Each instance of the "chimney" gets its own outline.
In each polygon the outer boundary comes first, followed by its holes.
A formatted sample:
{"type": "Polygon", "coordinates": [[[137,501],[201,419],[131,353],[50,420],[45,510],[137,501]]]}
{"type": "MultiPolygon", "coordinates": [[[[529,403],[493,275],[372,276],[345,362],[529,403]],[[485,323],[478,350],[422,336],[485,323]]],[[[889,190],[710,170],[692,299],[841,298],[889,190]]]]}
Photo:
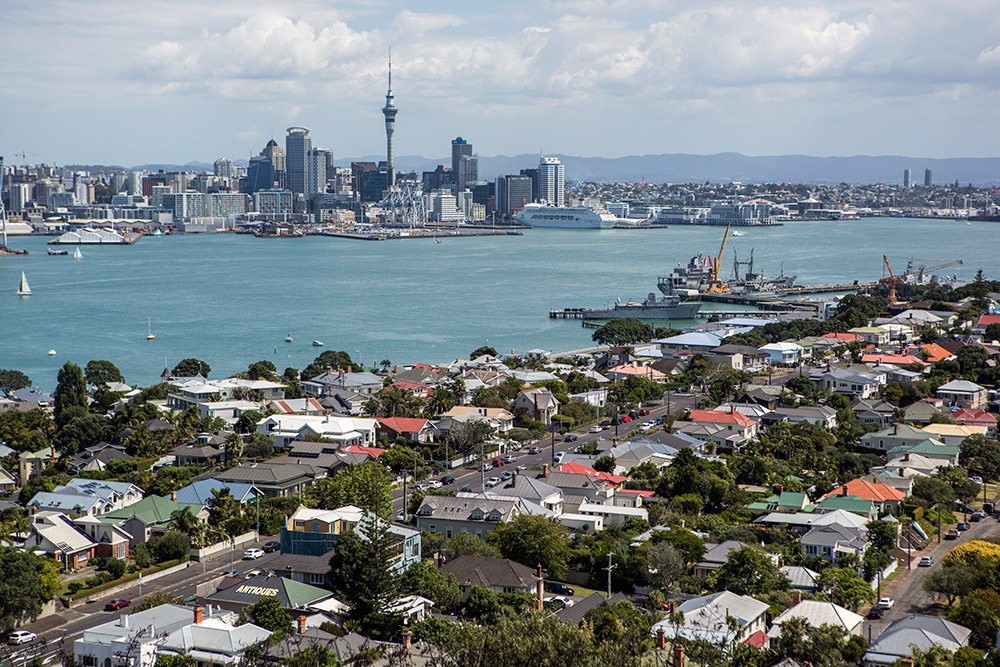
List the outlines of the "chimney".
{"type": "Polygon", "coordinates": [[[201,624],[203,619],[203,608],[200,606],[196,606],[194,609],[194,624],[201,624]]]}
{"type": "Polygon", "coordinates": [[[54,449],[54,441],[50,446],[50,461],[52,466],[54,467],[56,462],[55,450],[54,449]]]}
{"type": "Polygon", "coordinates": [[[120,626],[124,628],[128,628],[129,614],[125,613],[127,614],[122,614],[120,618],[120,626]]]}
{"type": "Polygon", "coordinates": [[[537,610],[540,611],[543,609],[543,592],[544,588],[543,583],[544,583],[542,569],[541,564],[537,564],[537,574],[538,578],[537,587],[537,610]]]}
{"type": "Polygon", "coordinates": [[[841,487],[842,492],[841,495],[846,497],[847,495],[848,497],[848,490],[846,485],[842,486],[844,487],[841,487]]]}
{"type": "Polygon", "coordinates": [[[893,432],[894,435],[898,434],[898,423],[894,423],[893,432]]]}
{"type": "Polygon", "coordinates": [[[793,606],[799,604],[802,600],[802,596],[801,591],[795,590],[792,593],[792,602],[793,606]]]}
{"type": "Polygon", "coordinates": [[[657,649],[665,649],[665,632],[662,627],[657,629],[656,638],[656,643],[657,649]]]}
{"type": "Polygon", "coordinates": [[[730,414],[735,414],[735,407],[734,405],[730,405],[730,414]]]}
{"type": "Polygon", "coordinates": [[[172,491],[171,494],[171,499],[173,502],[177,502],[177,493],[176,491],[172,491]]]}
{"type": "Polygon", "coordinates": [[[305,634],[306,630],[306,618],[303,614],[297,617],[297,630],[299,635],[305,634]]]}
{"type": "Polygon", "coordinates": [[[542,469],[542,473],[541,477],[543,478],[547,478],[549,468],[549,464],[543,464],[542,469]]]}
{"type": "Polygon", "coordinates": [[[904,461],[909,461],[910,459],[910,451],[909,453],[908,451],[904,453],[904,461]]]}
{"type": "Polygon", "coordinates": [[[328,365],[327,365],[325,369],[327,374],[333,373],[332,372],[332,366],[328,365]]]}
{"type": "Polygon", "coordinates": [[[676,602],[674,601],[670,601],[667,607],[669,615],[670,614],[672,614],[676,612],[676,602]]]}
{"type": "Polygon", "coordinates": [[[402,632],[403,647],[408,650],[411,646],[411,630],[405,626],[402,632]]]}
{"type": "Polygon", "coordinates": [[[673,667],[684,667],[685,663],[684,652],[684,648],[682,644],[675,642],[673,648],[673,667]]]}

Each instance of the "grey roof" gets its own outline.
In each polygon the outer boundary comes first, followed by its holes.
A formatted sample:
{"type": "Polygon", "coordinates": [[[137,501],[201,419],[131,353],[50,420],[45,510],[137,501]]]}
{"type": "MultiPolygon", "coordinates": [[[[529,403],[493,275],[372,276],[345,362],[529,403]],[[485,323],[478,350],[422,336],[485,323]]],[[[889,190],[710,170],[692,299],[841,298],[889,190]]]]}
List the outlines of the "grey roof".
{"type": "Polygon", "coordinates": [[[971,630],[957,624],[935,617],[911,615],[896,621],[889,625],[868,648],[865,654],[865,661],[880,664],[893,664],[899,657],[911,655],[914,647],[925,650],[936,643],[941,645],[947,650],[952,651],[967,644],[971,630]]]}
{"type": "Polygon", "coordinates": [[[508,559],[488,557],[482,557],[463,555],[447,562],[439,568],[442,574],[453,574],[461,586],[481,585],[486,587],[527,588],[536,584],[538,580],[536,571],[524,565],[508,559]]]}
{"type": "Polygon", "coordinates": [[[554,494],[560,493],[560,489],[540,479],[519,474],[490,490],[490,495],[497,496],[517,497],[537,501],[542,500],[554,494]]]}
{"type": "Polygon", "coordinates": [[[565,473],[560,471],[550,471],[545,479],[547,484],[559,489],[602,489],[607,486],[607,482],[599,479],[580,474],[565,473]]]}
{"type": "Polygon", "coordinates": [[[307,628],[303,633],[286,637],[266,649],[265,654],[272,658],[279,659],[286,658],[304,649],[315,645],[325,648],[334,653],[339,661],[346,664],[366,648],[376,646],[376,642],[359,634],[351,632],[342,637],[334,635],[317,628],[307,628]]]}
{"type": "Polygon", "coordinates": [[[984,387],[972,382],[964,380],[953,380],[936,388],[938,391],[955,392],[976,392],[984,390],[984,387]]]}
{"type": "Polygon", "coordinates": [[[325,475],[325,471],[317,466],[306,464],[278,464],[260,463],[258,464],[242,465],[209,475],[223,482],[243,482],[259,484],[279,484],[288,482],[302,476],[316,477],[325,475]]]}
{"type": "Polygon", "coordinates": [[[469,521],[499,522],[512,518],[517,514],[523,504],[519,498],[485,499],[477,497],[452,497],[431,495],[424,498],[416,514],[417,519],[449,519],[469,521]]]}
{"type": "Polygon", "coordinates": [[[629,601],[627,596],[621,593],[617,593],[607,600],[602,593],[595,592],[571,606],[563,608],[555,613],[556,617],[561,621],[574,625],[578,625],[589,611],[603,606],[612,605],[624,601],[629,601]]]}
{"type": "Polygon", "coordinates": [[[720,544],[706,545],[707,549],[703,557],[703,562],[708,563],[722,564],[726,562],[731,552],[746,546],[742,543],[735,540],[727,540],[720,544]]]}
{"type": "Polygon", "coordinates": [[[806,590],[814,590],[818,586],[817,581],[819,574],[803,566],[787,565],[780,567],[780,571],[788,578],[793,589],[806,590]]]}

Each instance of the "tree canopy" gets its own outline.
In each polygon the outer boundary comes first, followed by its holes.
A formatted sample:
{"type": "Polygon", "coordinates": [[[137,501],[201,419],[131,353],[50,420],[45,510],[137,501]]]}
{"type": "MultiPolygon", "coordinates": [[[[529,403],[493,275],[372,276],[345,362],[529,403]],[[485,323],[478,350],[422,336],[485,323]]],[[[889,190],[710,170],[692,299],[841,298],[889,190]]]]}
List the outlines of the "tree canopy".
{"type": "Polygon", "coordinates": [[[565,575],[567,564],[570,541],[565,528],[543,516],[521,514],[511,521],[497,525],[487,538],[500,550],[502,556],[531,567],[539,564],[547,570],[549,577],[560,578],[565,575]]]}
{"type": "Polygon", "coordinates": [[[648,341],[654,337],[654,329],[649,325],[635,318],[617,318],[609,321],[592,334],[592,340],[603,345],[621,346],[648,341]]]}
{"type": "Polygon", "coordinates": [[[59,371],[57,377],[57,385],[54,397],[54,410],[53,415],[57,428],[63,427],[72,417],[71,408],[81,408],[86,412],[87,404],[86,384],[82,371],[79,366],[71,362],[66,362],[59,371]]]}
{"type": "Polygon", "coordinates": [[[84,376],[86,380],[90,385],[95,386],[106,385],[115,382],[122,382],[124,379],[120,371],[112,362],[105,360],[92,360],[87,363],[84,372],[84,376]]]}
{"type": "Polygon", "coordinates": [[[177,377],[193,377],[197,375],[207,377],[211,371],[211,367],[205,362],[195,358],[185,358],[172,369],[171,374],[177,377]]]}

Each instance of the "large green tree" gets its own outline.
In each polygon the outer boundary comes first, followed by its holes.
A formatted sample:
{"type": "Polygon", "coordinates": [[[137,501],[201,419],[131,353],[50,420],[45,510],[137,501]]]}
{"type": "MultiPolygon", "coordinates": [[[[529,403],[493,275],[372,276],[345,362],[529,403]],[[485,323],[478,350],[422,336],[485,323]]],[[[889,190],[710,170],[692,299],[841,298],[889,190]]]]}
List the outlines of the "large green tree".
{"type": "Polygon", "coordinates": [[[86,383],[82,371],[79,366],[71,362],[66,362],[59,371],[57,377],[57,385],[54,397],[54,418],[57,428],[61,428],[69,421],[72,407],[81,408],[85,411],[87,407],[87,400],[86,383]]]}
{"type": "Polygon", "coordinates": [[[976,434],[968,437],[960,443],[959,464],[971,474],[979,475],[986,479],[995,479],[1000,478],[1000,441],[985,436],[981,434],[976,434]]]}
{"type": "Polygon", "coordinates": [[[105,360],[92,360],[87,363],[84,371],[84,375],[86,380],[90,385],[95,386],[106,385],[115,382],[122,382],[124,379],[120,371],[112,362],[105,360]]]}
{"type": "Polygon", "coordinates": [[[442,612],[453,609],[458,603],[461,597],[461,589],[454,575],[441,573],[430,561],[422,560],[410,566],[401,579],[401,589],[403,593],[417,594],[432,600],[435,604],[437,609],[442,612]]]}
{"type": "Polygon", "coordinates": [[[973,587],[975,579],[974,569],[966,565],[959,564],[934,570],[928,573],[922,581],[922,586],[926,591],[945,595],[948,608],[952,607],[955,601],[969,592],[973,587]]]}
{"type": "Polygon", "coordinates": [[[172,375],[179,377],[193,377],[197,375],[207,377],[211,371],[211,367],[205,362],[195,358],[186,358],[179,362],[171,371],[172,375]]]}
{"type": "Polygon", "coordinates": [[[330,563],[328,578],[339,600],[352,606],[347,614],[349,619],[360,624],[363,631],[373,631],[377,633],[391,623],[390,605],[399,595],[399,579],[392,562],[397,538],[387,531],[387,522],[381,520],[361,521],[354,531],[343,534],[337,542],[330,563]]]}
{"type": "Polygon", "coordinates": [[[789,581],[772,559],[762,549],[747,546],[731,551],[727,559],[718,572],[717,583],[718,590],[728,590],[734,593],[752,596],[774,591],[785,590],[789,587],[789,581]]]}
{"type": "Polygon", "coordinates": [[[6,627],[11,627],[17,623],[35,616],[41,612],[41,606],[51,598],[51,591],[46,598],[46,589],[36,556],[27,552],[11,548],[1,548],[0,553],[0,622],[6,627]]]}
{"type": "Polygon", "coordinates": [[[245,608],[240,616],[240,621],[251,623],[272,632],[284,635],[292,633],[294,629],[294,624],[291,615],[281,607],[280,602],[277,597],[269,596],[261,599],[245,608]]]}
{"type": "Polygon", "coordinates": [[[18,370],[0,369],[0,392],[7,393],[31,386],[31,382],[30,377],[18,370]]]}
{"type": "Polygon", "coordinates": [[[566,574],[570,542],[565,528],[543,516],[521,514],[512,521],[501,523],[489,534],[489,541],[499,549],[503,557],[519,562],[530,567],[540,564],[547,571],[550,578],[559,579],[566,574]]]}
{"type": "Polygon", "coordinates": [[[654,332],[652,327],[635,318],[617,318],[611,320],[601,327],[592,334],[592,340],[603,345],[623,346],[647,341],[652,339],[654,332]]]}
{"type": "Polygon", "coordinates": [[[372,512],[386,519],[391,515],[391,478],[388,470],[379,461],[370,461],[362,464],[348,466],[332,478],[321,479],[307,491],[309,501],[313,506],[323,509],[334,509],[347,505],[353,505],[372,512]]]}
{"type": "Polygon", "coordinates": [[[1000,630],[1000,594],[991,589],[977,589],[962,597],[961,602],[949,610],[948,619],[972,630],[970,642],[974,647],[982,649],[992,648],[995,644],[997,631],[1000,630]]]}

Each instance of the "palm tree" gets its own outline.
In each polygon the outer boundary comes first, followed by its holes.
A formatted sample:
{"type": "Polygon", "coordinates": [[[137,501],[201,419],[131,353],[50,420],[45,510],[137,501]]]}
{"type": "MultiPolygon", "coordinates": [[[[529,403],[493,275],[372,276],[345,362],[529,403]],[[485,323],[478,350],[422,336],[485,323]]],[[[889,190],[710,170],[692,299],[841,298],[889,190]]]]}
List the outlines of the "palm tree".
{"type": "Polygon", "coordinates": [[[169,522],[169,526],[175,530],[189,536],[195,544],[200,544],[200,538],[202,530],[202,525],[188,507],[182,509],[174,510],[171,514],[169,522]]]}
{"type": "Polygon", "coordinates": [[[384,359],[379,362],[379,364],[383,369],[385,371],[389,370],[387,369],[392,366],[392,361],[388,359],[384,359]]]}

